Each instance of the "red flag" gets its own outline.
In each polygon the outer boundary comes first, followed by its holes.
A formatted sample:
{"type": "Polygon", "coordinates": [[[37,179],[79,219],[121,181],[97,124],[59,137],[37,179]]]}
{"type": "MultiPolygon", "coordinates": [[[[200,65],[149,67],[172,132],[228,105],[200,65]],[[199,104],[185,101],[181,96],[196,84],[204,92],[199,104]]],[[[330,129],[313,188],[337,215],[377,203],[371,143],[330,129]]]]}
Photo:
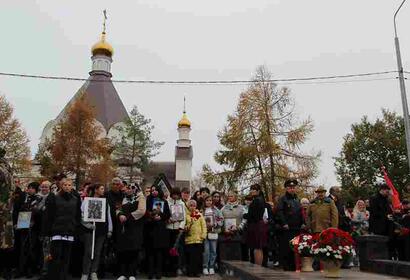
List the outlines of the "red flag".
{"type": "Polygon", "coordinates": [[[384,166],[381,169],[383,173],[384,177],[386,183],[390,189],[392,193],[392,205],[394,209],[401,209],[401,204],[399,194],[395,187],[394,186],[387,173],[384,166]]]}

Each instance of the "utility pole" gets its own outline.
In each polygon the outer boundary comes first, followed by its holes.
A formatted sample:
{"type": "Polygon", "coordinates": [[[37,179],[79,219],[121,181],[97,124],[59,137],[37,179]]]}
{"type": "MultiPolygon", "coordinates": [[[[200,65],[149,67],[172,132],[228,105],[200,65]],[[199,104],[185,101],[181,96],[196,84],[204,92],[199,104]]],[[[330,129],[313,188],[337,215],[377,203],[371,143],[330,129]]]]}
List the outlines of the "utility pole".
{"type": "Polygon", "coordinates": [[[399,78],[399,82],[401,94],[404,121],[405,129],[406,142],[407,152],[408,163],[410,169],[410,126],[409,113],[406,92],[404,74],[401,57],[399,41],[398,37],[397,32],[396,18],[398,13],[406,1],[407,0],[403,0],[401,4],[397,10],[394,15],[394,23],[395,41],[396,55],[397,59],[397,63],[399,78]]]}

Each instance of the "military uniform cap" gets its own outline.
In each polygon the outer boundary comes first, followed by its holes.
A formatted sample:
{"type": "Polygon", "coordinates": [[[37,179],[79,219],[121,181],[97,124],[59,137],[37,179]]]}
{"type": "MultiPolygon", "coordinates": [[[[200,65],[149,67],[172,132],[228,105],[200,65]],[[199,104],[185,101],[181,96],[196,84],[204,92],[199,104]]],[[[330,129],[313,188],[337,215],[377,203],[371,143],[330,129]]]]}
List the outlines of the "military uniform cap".
{"type": "Polygon", "coordinates": [[[298,185],[298,181],[295,179],[290,179],[286,180],[284,186],[286,187],[284,188],[289,187],[293,187],[298,185]]]}
{"type": "Polygon", "coordinates": [[[327,192],[327,190],[322,186],[318,187],[315,191],[317,193],[323,192],[327,192]]]}

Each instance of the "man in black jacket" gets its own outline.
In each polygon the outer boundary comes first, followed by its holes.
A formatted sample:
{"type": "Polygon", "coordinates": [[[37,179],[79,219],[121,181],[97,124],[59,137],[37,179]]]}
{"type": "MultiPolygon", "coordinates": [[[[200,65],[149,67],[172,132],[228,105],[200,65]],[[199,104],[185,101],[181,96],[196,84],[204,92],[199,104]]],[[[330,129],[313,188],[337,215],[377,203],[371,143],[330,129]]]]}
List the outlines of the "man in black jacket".
{"type": "Polygon", "coordinates": [[[389,199],[390,190],[387,184],[379,184],[378,187],[379,190],[377,194],[370,199],[370,206],[369,210],[370,214],[369,223],[369,231],[374,234],[388,236],[392,218],[392,208],[389,199]]]}
{"type": "MultiPolygon", "coordinates": [[[[109,204],[111,211],[111,217],[116,217],[116,212],[121,206],[123,201],[124,195],[122,191],[123,187],[123,184],[120,178],[116,177],[112,179],[112,181],[111,188],[106,195],[108,204],[109,204]]],[[[117,219],[113,219],[113,232],[115,235],[117,224],[117,219]]],[[[115,236],[113,236],[113,239],[115,239],[115,236]]]]}
{"type": "MultiPolygon", "coordinates": [[[[117,256],[117,252],[116,247],[113,241],[117,239],[116,235],[118,231],[118,219],[116,218],[117,214],[116,212],[121,208],[123,202],[124,196],[123,190],[124,186],[122,180],[118,177],[112,178],[111,189],[106,193],[107,202],[110,208],[113,226],[113,234],[111,238],[106,242],[106,246],[105,250],[108,252],[114,252],[114,255],[117,256]]],[[[102,260],[103,272],[110,271],[116,275],[120,266],[117,259],[111,264],[104,263],[104,260],[102,260]]]]}
{"type": "Polygon", "coordinates": [[[296,271],[294,253],[291,248],[289,244],[290,240],[292,239],[300,233],[303,222],[302,212],[300,203],[298,198],[296,194],[296,188],[298,184],[297,180],[287,180],[285,183],[286,193],[279,199],[278,204],[278,210],[277,214],[279,223],[281,227],[279,247],[280,263],[285,271],[296,271]]]}
{"type": "MultiPolygon", "coordinates": [[[[338,228],[346,232],[351,232],[351,222],[349,218],[347,217],[345,212],[346,208],[344,203],[341,199],[341,189],[338,187],[334,186],[329,189],[329,198],[333,200],[338,211],[338,219],[339,223],[338,228]]],[[[352,259],[348,258],[344,260],[342,264],[342,268],[347,269],[351,268],[350,267],[351,260],[352,259]]]]}
{"type": "Polygon", "coordinates": [[[344,203],[341,198],[341,191],[339,187],[334,186],[329,189],[329,198],[333,200],[338,211],[339,229],[344,230],[342,231],[350,232],[351,222],[350,224],[350,220],[346,215],[346,211],[345,213],[346,208],[344,203]]]}
{"type": "Polygon", "coordinates": [[[44,230],[44,236],[48,236],[51,238],[49,271],[48,272],[47,279],[52,280],[66,280],[68,272],[71,250],[77,228],[79,226],[81,219],[81,201],[78,195],[74,194],[72,191],[72,181],[69,179],[61,179],[61,190],[56,194],[51,194],[47,197],[46,204],[44,230]]]}

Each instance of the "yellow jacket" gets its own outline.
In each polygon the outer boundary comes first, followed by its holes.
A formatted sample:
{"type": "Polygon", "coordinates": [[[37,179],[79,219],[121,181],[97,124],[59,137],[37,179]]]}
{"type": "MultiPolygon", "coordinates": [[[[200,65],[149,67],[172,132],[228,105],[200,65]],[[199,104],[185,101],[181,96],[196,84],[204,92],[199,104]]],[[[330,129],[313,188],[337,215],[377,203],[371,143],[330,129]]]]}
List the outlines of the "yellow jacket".
{"type": "Polygon", "coordinates": [[[195,214],[199,218],[195,218],[191,216],[193,215],[187,215],[186,218],[186,227],[185,244],[196,244],[203,243],[207,236],[207,231],[205,219],[204,219],[202,214],[198,211],[197,210],[195,214]]]}

